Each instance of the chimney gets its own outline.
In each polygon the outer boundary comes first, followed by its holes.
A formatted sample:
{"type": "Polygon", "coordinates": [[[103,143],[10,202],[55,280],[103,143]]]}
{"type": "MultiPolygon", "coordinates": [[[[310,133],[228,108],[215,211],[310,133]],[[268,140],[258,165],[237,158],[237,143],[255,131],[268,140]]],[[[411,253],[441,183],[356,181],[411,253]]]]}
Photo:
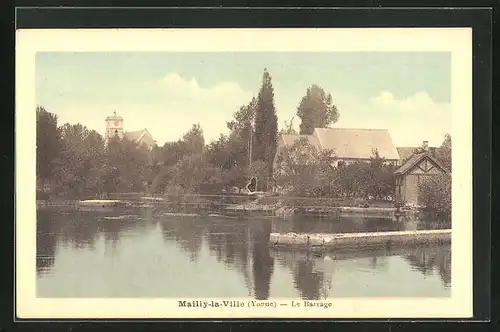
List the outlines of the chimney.
{"type": "Polygon", "coordinates": [[[429,148],[428,147],[428,141],[423,141],[422,148],[423,146],[424,151],[428,152],[429,148]]]}

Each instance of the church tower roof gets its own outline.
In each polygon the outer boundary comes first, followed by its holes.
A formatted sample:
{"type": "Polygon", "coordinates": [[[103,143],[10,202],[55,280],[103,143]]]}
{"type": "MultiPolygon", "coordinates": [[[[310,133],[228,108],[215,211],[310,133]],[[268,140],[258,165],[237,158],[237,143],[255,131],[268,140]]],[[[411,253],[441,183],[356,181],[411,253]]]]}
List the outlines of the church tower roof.
{"type": "Polygon", "coordinates": [[[123,120],[123,117],[119,116],[118,117],[116,111],[114,111],[113,114],[113,116],[108,116],[106,119],[106,121],[121,120],[123,120]]]}

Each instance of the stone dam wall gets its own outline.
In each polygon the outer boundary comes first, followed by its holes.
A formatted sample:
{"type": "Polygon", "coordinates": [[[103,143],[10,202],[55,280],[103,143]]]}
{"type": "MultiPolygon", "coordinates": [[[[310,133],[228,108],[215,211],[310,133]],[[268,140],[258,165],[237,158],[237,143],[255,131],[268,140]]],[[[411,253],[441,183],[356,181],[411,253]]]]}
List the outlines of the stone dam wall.
{"type": "Polygon", "coordinates": [[[312,234],[282,233],[270,233],[269,244],[274,247],[295,248],[304,248],[330,250],[339,249],[358,249],[374,247],[387,247],[424,244],[443,244],[451,242],[451,229],[444,229],[440,230],[428,230],[406,231],[382,232],[353,233],[331,234],[322,233],[312,234]]]}

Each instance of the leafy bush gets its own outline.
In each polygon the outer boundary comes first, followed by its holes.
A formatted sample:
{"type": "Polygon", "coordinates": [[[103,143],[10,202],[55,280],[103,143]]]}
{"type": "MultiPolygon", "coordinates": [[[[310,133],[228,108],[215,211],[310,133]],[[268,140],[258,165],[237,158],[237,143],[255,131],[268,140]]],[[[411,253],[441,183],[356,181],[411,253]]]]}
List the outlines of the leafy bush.
{"type": "Polygon", "coordinates": [[[420,203],[426,208],[434,211],[440,214],[447,214],[451,213],[451,176],[448,174],[444,174],[431,177],[420,183],[420,203]]]}

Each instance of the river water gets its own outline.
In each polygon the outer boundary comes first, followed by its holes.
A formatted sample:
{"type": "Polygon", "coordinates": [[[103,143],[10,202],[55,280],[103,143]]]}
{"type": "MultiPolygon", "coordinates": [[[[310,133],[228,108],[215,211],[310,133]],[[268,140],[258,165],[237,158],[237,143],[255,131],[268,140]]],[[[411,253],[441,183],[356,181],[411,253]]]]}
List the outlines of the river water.
{"type": "Polygon", "coordinates": [[[352,217],[334,221],[312,220],[232,219],[224,217],[182,217],[149,211],[108,214],[39,211],[37,219],[37,297],[128,297],[223,298],[227,297],[265,299],[280,298],[325,299],[335,297],[450,297],[451,287],[451,246],[402,248],[316,254],[270,248],[268,242],[269,232],[343,232],[399,230],[450,227],[440,222],[400,219],[400,220],[352,217]]]}

